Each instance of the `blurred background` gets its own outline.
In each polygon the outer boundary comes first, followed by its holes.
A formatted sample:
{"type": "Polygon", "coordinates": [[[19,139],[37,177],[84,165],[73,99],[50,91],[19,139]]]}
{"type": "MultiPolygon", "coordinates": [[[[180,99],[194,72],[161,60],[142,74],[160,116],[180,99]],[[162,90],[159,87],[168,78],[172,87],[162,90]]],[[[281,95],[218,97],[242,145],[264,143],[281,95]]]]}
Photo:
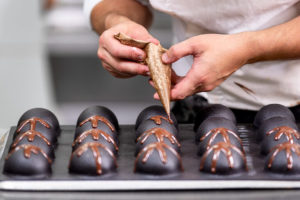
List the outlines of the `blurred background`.
{"type": "MultiPolygon", "coordinates": [[[[7,128],[16,124],[19,117],[28,109],[35,107],[44,107],[49,109],[57,115],[61,124],[75,124],[78,116],[82,110],[91,105],[105,105],[115,112],[121,124],[132,124],[141,110],[147,106],[160,103],[152,99],[154,90],[148,83],[148,78],[142,77],[137,77],[130,79],[118,79],[114,78],[102,68],[101,63],[97,57],[98,36],[90,30],[82,12],[83,0],[0,0],[0,7],[0,97],[0,128],[7,128]]],[[[171,20],[169,16],[158,12],[154,12],[154,23],[151,29],[151,33],[160,40],[164,47],[170,47],[172,42],[171,29],[171,20]]]]}

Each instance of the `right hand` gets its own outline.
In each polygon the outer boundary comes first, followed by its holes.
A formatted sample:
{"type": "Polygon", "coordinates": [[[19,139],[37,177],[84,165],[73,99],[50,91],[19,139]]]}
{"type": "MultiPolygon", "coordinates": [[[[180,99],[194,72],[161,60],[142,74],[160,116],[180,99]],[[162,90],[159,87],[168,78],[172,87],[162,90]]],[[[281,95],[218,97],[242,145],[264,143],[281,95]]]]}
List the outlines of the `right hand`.
{"type": "Polygon", "coordinates": [[[159,45],[159,41],[151,36],[147,30],[141,25],[129,20],[117,24],[108,29],[102,33],[99,39],[98,57],[101,59],[103,67],[115,77],[120,78],[127,78],[132,77],[136,75],[142,75],[146,76],[149,74],[149,70],[147,66],[139,63],[138,62],[144,61],[145,57],[146,57],[145,52],[141,49],[121,44],[118,40],[114,38],[114,35],[121,32],[129,36],[134,39],[148,41],[159,45]]]}

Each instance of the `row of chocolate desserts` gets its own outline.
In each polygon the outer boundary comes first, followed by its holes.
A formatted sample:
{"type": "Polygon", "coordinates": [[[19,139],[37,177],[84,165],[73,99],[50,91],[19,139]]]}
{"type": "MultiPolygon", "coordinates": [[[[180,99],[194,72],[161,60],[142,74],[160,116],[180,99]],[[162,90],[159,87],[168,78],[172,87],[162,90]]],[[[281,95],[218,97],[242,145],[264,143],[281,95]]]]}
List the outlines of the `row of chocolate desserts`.
{"type": "Polygon", "coordinates": [[[270,171],[276,173],[286,173],[284,174],[293,173],[300,173],[300,134],[293,114],[288,108],[278,104],[269,104],[271,105],[264,106],[257,114],[254,121],[254,126],[256,127],[257,139],[260,143],[261,149],[260,153],[265,157],[265,170],[270,171]]]}
{"type": "Polygon", "coordinates": [[[102,175],[110,173],[115,172],[117,167],[117,156],[119,147],[118,146],[119,142],[118,140],[119,124],[117,119],[113,112],[107,108],[102,106],[93,106],[84,110],[79,116],[77,121],[74,139],[72,146],[72,154],[70,158],[69,167],[69,172],[74,174],[95,175],[102,175]]]}
{"type": "Polygon", "coordinates": [[[162,106],[155,106],[146,107],[139,115],[136,121],[135,129],[136,131],[136,150],[135,155],[136,157],[134,169],[134,172],[139,173],[157,175],[165,175],[177,173],[183,171],[182,163],[180,153],[180,144],[178,140],[178,125],[175,116],[171,112],[171,119],[169,119],[162,106]]]}
{"type": "Polygon", "coordinates": [[[13,141],[10,147],[10,150],[6,158],[4,166],[4,173],[9,174],[25,176],[47,176],[52,172],[51,167],[55,157],[54,152],[59,134],[60,134],[60,128],[59,123],[55,115],[51,111],[41,108],[36,108],[29,110],[22,115],[18,122],[13,141]]]}
{"type": "Polygon", "coordinates": [[[247,170],[247,166],[245,154],[243,148],[242,141],[239,136],[238,131],[236,124],[236,119],[232,111],[228,108],[222,105],[218,104],[213,104],[202,108],[198,113],[195,120],[194,131],[196,132],[195,139],[196,143],[198,146],[198,156],[201,156],[200,167],[200,171],[209,173],[224,174],[231,174],[241,172],[247,170]]]}

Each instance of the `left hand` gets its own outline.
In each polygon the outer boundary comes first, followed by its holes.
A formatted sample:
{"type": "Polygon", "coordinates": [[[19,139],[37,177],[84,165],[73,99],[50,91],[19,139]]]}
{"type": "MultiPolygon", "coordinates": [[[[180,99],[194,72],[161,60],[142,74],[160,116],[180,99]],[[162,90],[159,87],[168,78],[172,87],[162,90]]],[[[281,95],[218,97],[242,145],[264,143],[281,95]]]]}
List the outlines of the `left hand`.
{"type": "MultiPolygon", "coordinates": [[[[194,93],[210,91],[219,85],[233,73],[245,64],[246,64],[249,58],[249,52],[251,51],[251,47],[247,43],[247,34],[240,33],[242,34],[227,35],[215,34],[209,34],[196,36],[174,45],[162,56],[162,61],[167,64],[170,64],[185,56],[191,55],[195,58],[192,66],[186,76],[182,77],[177,76],[175,73],[172,73],[172,79],[171,100],[178,100],[194,94],[194,93]]],[[[159,100],[158,94],[154,93],[154,98],[159,100]]]]}

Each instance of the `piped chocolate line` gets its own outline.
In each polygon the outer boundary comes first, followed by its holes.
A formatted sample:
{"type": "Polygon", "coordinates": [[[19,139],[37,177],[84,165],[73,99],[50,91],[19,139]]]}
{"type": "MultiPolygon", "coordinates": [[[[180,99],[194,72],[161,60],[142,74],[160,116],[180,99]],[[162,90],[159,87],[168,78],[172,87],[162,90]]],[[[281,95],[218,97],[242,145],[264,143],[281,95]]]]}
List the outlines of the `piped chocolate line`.
{"type": "MultiPolygon", "coordinates": [[[[116,167],[117,167],[117,163],[116,158],[112,151],[109,148],[102,144],[97,142],[88,142],[90,143],[86,143],[80,146],[73,152],[71,157],[70,162],[71,164],[71,161],[75,154],[78,157],[83,156],[81,155],[89,149],[90,149],[92,153],[95,160],[96,168],[96,173],[100,175],[101,173],[102,175],[102,157],[101,153],[98,148],[100,147],[101,148],[105,150],[113,159],[116,167]]],[[[69,166],[70,168],[70,163],[69,166]]]]}
{"type": "Polygon", "coordinates": [[[52,164],[52,161],[44,151],[40,148],[36,146],[28,144],[22,144],[24,145],[20,145],[12,149],[8,154],[6,158],[6,160],[15,152],[21,149],[25,150],[24,151],[24,157],[29,159],[31,157],[31,153],[33,153],[37,155],[40,153],[41,153],[41,155],[47,159],[48,163],[52,164]]]}
{"type": "Polygon", "coordinates": [[[293,144],[294,142],[294,137],[299,140],[300,139],[300,135],[298,131],[290,127],[286,126],[279,126],[281,127],[277,127],[273,129],[268,132],[267,133],[266,135],[268,136],[272,134],[273,133],[277,133],[274,135],[274,139],[277,140],[278,140],[284,135],[288,141],[288,142],[293,144]]]}
{"type": "Polygon", "coordinates": [[[170,118],[166,118],[166,117],[159,115],[155,115],[157,116],[153,116],[149,119],[154,121],[156,125],[161,125],[162,121],[162,119],[163,119],[171,124],[173,124],[173,122],[170,118]]]}
{"type": "Polygon", "coordinates": [[[95,116],[92,116],[86,119],[79,124],[80,127],[86,123],[89,122],[91,122],[91,124],[93,128],[97,128],[98,126],[98,121],[100,121],[107,125],[111,130],[111,131],[115,131],[115,129],[113,125],[112,125],[108,119],[102,116],[97,115],[93,115],[95,116]]]}
{"type": "Polygon", "coordinates": [[[228,166],[232,169],[234,165],[234,160],[232,154],[232,150],[236,151],[242,157],[245,164],[247,170],[246,158],[244,152],[243,152],[238,148],[232,144],[231,143],[223,142],[218,142],[218,143],[210,147],[204,154],[201,160],[200,168],[201,172],[204,168],[205,162],[208,156],[212,151],[213,153],[211,164],[211,171],[212,173],[216,173],[217,162],[219,158],[221,152],[223,152],[225,155],[228,162],[228,166]]]}
{"type": "Polygon", "coordinates": [[[37,131],[33,130],[29,130],[19,135],[14,141],[12,145],[12,147],[16,147],[19,142],[24,138],[27,137],[27,139],[29,142],[33,142],[36,136],[39,137],[49,146],[51,145],[51,143],[44,135],[37,131]]]}
{"type": "Polygon", "coordinates": [[[177,144],[178,147],[180,147],[180,143],[178,141],[175,136],[166,130],[162,128],[157,127],[153,127],[155,128],[152,128],[143,133],[142,135],[137,138],[137,142],[140,142],[142,144],[152,135],[156,136],[157,142],[164,142],[165,137],[166,138],[173,144],[177,144]]]}
{"type": "Polygon", "coordinates": [[[218,135],[221,135],[223,137],[223,141],[226,143],[231,143],[230,141],[229,134],[230,134],[236,138],[242,146],[242,142],[238,135],[234,132],[226,128],[220,127],[222,128],[216,128],[211,130],[199,139],[202,141],[208,137],[210,136],[210,137],[207,144],[206,150],[208,150],[211,146],[212,143],[218,135]]]}
{"type": "Polygon", "coordinates": [[[181,158],[177,151],[171,147],[166,144],[162,142],[154,142],[156,143],[152,143],[144,147],[138,154],[135,161],[134,172],[135,172],[137,167],[137,163],[141,156],[142,156],[142,163],[146,163],[148,159],[154,150],[155,150],[158,152],[162,163],[165,164],[167,163],[167,154],[165,150],[166,149],[167,149],[176,156],[179,161],[181,171],[183,171],[182,162],[181,158]]]}
{"type": "Polygon", "coordinates": [[[292,150],[299,158],[300,154],[300,145],[295,143],[294,143],[287,142],[276,145],[274,148],[272,148],[270,152],[274,151],[268,162],[268,168],[271,168],[274,160],[278,153],[282,152],[280,151],[285,151],[286,155],[287,163],[287,169],[290,170],[293,168],[293,157],[292,150]]]}
{"type": "Polygon", "coordinates": [[[88,135],[91,135],[93,139],[93,140],[97,141],[100,137],[100,136],[104,138],[108,143],[112,143],[113,144],[115,149],[118,150],[118,147],[115,141],[109,134],[102,130],[98,129],[91,129],[89,130],[88,130],[79,135],[74,141],[72,145],[73,147],[77,144],[76,143],[80,144],[88,135]]]}
{"type": "Polygon", "coordinates": [[[22,122],[21,123],[20,127],[17,129],[17,133],[19,133],[22,129],[23,127],[29,123],[30,125],[30,130],[35,130],[37,122],[38,122],[44,126],[45,127],[49,129],[50,127],[50,125],[44,120],[36,117],[32,117],[34,118],[31,118],[22,122]]]}

